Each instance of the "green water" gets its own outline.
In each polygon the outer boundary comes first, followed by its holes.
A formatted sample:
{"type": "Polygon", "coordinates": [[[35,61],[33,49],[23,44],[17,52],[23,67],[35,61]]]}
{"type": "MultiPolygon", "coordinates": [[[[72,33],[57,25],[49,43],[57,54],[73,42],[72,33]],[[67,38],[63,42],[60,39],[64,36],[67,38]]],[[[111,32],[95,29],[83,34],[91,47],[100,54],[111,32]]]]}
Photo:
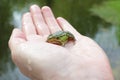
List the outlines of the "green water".
{"type": "MultiPolygon", "coordinates": [[[[119,71],[120,73],[120,44],[119,46],[120,40],[120,29],[119,18],[120,18],[118,14],[120,13],[120,6],[116,6],[116,5],[115,1],[119,1],[120,0],[116,0],[108,3],[109,0],[63,0],[65,1],[61,0],[0,0],[0,80],[29,80],[29,79],[22,75],[16,66],[12,63],[9,49],[7,44],[12,30],[15,27],[21,28],[21,20],[22,14],[28,11],[29,11],[29,6],[33,4],[37,4],[40,6],[42,6],[47,5],[51,7],[56,17],[61,16],[65,18],[82,34],[90,37],[96,41],[105,51],[106,52],[111,64],[114,76],[115,76],[115,80],[120,80],[119,71]],[[116,10],[116,12],[114,11],[112,11],[112,9],[116,10]],[[110,7],[103,7],[105,6],[109,5],[108,6],[110,7]],[[108,9],[108,12],[104,12],[107,11],[108,9]],[[108,17],[105,16],[108,15],[108,17]]],[[[117,2],[118,5],[120,2],[117,2]]]]}

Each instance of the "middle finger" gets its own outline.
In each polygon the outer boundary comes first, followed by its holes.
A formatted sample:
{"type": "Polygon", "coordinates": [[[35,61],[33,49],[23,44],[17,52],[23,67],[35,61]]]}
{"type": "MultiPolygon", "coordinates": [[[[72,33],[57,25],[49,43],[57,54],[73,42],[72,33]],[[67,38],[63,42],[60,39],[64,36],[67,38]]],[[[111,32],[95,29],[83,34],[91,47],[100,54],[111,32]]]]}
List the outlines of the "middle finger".
{"type": "Polygon", "coordinates": [[[51,9],[49,7],[45,6],[41,9],[45,20],[49,28],[51,33],[55,33],[54,32],[62,30],[58,24],[53,14],[51,9]]]}
{"type": "Polygon", "coordinates": [[[50,33],[48,28],[44,20],[40,9],[39,6],[35,5],[33,5],[32,7],[31,5],[30,11],[32,15],[33,21],[36,27],[38,34],[43,35],[49,35],[50,33]]]}

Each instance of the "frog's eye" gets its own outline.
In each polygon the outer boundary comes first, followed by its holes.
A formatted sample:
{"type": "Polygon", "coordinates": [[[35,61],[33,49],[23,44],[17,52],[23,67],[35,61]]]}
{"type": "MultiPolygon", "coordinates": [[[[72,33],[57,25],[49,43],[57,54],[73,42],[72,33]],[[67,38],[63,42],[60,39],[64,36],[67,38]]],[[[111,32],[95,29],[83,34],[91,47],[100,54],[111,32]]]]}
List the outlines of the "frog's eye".
{"type": "Polygon", "coordinates": [[[61,38],[59,37],[61,36],[57,37],[54,38],[58,39],[61,38]]]}

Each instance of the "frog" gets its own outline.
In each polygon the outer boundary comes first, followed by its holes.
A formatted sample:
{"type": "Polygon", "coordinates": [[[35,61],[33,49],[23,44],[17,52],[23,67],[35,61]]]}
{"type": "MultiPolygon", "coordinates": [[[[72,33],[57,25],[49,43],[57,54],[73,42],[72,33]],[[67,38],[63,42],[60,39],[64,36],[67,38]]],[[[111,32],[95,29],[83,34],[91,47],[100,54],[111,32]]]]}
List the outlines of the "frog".
{"type": "Polygon", "coordinates": [[[74,41],[73,42],[75,41],[75,37],[74,36],[71,32],[67,31],[58,31],[54,33],[49,35],[46,42],[58,45],[62,46],[66,46],[64,45],[66,44],[70,41],[74,41]]]}

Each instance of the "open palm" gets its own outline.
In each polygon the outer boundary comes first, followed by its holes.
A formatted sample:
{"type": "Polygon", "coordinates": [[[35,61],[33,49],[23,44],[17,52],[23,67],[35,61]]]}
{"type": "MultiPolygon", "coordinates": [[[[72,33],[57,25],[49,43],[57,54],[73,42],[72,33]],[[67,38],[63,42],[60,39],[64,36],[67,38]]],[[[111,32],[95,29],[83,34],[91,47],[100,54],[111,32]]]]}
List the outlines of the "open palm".
{"type": "Polygon", "coordinates": [[[14,29],[10,39],[9,42],[9,46],[11,50],[12,54],[12,58],[14,62],[24,74],[32,79],[37,80],[113,80],[113,78],[110,67],[109,62],[105,54],[101,48],[92,40],[91,39],[80,34],[64,19],[60,17],[56,19],[55,19],[53,14],[50,8],[46,6],[40,9],[37,5],[33,5],[30,9],[30,12],[27,13],[23,15],[22,24],[22,30],[18,29],[14,29]],[[55,32],[61,30],[68,31],[72,33],[75,37],[76,40],[74,44],[69,43],[64,47],[48,43],[46,41],[48,35],[55,32]]]}

